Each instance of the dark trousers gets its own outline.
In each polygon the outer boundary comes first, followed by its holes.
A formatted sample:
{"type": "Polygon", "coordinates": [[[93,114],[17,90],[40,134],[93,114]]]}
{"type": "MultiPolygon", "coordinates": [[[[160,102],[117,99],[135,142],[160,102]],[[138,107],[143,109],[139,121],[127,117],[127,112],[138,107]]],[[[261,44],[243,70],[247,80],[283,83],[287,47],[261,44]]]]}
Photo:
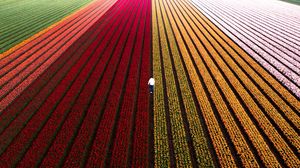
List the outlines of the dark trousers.
{"type": "Polygon", "coordinates": [[[152,94],[154,90],[154,85],[149,85],[149,89],[152,94]]]}

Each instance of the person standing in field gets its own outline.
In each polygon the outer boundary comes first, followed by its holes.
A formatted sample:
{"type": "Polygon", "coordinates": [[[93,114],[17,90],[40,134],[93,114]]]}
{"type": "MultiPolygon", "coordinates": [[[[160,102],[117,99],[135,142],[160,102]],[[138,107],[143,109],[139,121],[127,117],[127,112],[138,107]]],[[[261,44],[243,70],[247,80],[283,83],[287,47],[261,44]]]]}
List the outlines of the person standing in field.
{"type": "Polygon", "coordinates": [[[148,82],[150,93],[153,93],[154,89],[155,81],[153,77],[151,77],[148,82]]]}

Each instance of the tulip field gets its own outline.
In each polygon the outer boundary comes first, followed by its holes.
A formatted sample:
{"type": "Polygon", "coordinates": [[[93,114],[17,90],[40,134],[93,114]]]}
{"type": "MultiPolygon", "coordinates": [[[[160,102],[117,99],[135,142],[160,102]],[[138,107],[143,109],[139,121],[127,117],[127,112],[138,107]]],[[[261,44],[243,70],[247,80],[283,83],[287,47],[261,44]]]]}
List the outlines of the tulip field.
{"type": "Polygon", "coordinates": [[[0,2],[0,158],[0,167],[180,167],[300,167],[300,6],[281,1],[271,0],[117,0],[57,0],[53,1],[45,0],[5,0],[0,2]],[[155,79],[154,93],[149,93],[148,81],[151,76],[155,79]]]}

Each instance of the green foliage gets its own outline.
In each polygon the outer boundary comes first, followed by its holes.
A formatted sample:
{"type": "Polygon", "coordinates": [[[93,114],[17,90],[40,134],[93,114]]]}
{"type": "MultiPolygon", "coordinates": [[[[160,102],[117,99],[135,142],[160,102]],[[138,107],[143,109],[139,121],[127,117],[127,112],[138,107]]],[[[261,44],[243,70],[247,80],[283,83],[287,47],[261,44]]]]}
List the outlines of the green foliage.
{"type": "Polygon", "coordinates": [[[14,0],[5,0],[0,2],[0,54],[12,47],[35,34],[44,29],[68,15],[77,10],[84,5],[91,1],[91,0],[34,0],[24,0],[20,1],[14,0]]]}

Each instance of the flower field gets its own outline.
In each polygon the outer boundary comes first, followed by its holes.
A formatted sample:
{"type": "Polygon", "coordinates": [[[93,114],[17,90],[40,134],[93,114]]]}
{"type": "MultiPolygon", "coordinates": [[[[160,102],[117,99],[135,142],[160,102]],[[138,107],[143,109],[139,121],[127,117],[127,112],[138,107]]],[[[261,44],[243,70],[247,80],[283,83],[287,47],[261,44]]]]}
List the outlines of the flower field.
{"type": "Polygon", "coordinates": [[[287,87],[300,99],[300,42],[299,19],[300,15],[298,6],[294,6],[286,3],[278,2],[273,2],[276,4],[272,6],[267,3],[262,3],[259,1],[240,1],[239,3],[235,3],[235,1],[222,1],[215,3],[218,1],[203,1],[193,0],[194,3],[201,12],[224,32],[253,57],[258,62],[287,87]],[[270,10],[271,7],[275,10],[270,10]],[[285,12],[289,10],[292,12],[285,12]]]}
{"type": "MultiPolygon", "coordinates": [[[[228,14],[235,15],[233,6],[239,3],[233,2],[225,8],[226,1],[201,1],[195,0],[191,1],[173,0],[153,0],[152,4],[153,54],[153,72],[158,82],[154,96],[154,135],[155,165],[183,167],[187,165],[193,165],[225,167],[296,167],[300,164],[299,159],[299,111],[300,103],[297,94],[298,90],[289,90],[285,88],[271,75],[267,72],[268,68],[260,65],[253,55],[247,53],[241,48],[225,34],[218,28],[216,23],[229,21],[225,28],[231,27],[235,24],[246,25],[241,21],[248,17],[237,14],[240,20],[234,20],[232,15],[225,18],[225,9],[228,9],[228,14]]],[[[299,53],[290,51],[291,57],[282,54],[276,56],[270,55],[269,58],[281,63],[290,59],[290,64],[285,64],[287,68],[296,72],[299,66],[295,60],[299,57],[299,53]]],[[[260,47],[266,50],[272,49],[267,40],[279,46],[276,40],[271,38],[262,40],[260,47]]],[[[251,31],[258,36],[263,37],[260,30],[251,31]]],[[[295,84],[300,78],[297,76],[291,76],[295,84]]],[[[239,28],[235,31],[246,31],[246,29],[239,28]]],[[[251,36],[246,36],[244,40],[249,40],[251,36]]],[[[234,31],[231,36],[238,36],[234,31]]],[[[257,25],[253,21],[248,24],[257,25]]],[[[239,10],[245,11],[240,5],[239,10]]],[[[284,76],[284,70],[280,73],[284,76]]],[[[240,34],[245,35],[247,31],[240,34]]]]}
{"type": "Polygon", "coordinates": [[[114,165],[130,164],[140,166],[147,164],[148,146],[148,102],[147,82],[150,71],[150,23],[151,5],[150,1],[109,1],[97,0],[76,13],[45,33],[26,44],[1,60],[1,126],[1,167],[61,166],[76,167],[83,165],[101,166],[107,163],[114,165]]]}
{"type": "Polygon", "coordinates": [[[14,22],[15,28],[8,32],[9,23],[0,22],[0,30],[7,30],[7,38],[1,42],[0,71],[0,167],[300,167],[300,135],[300,47],[300,6],[269,0],[263,3],[244,0],[240,1],[194,0],[117,0],[53,1],[52,7],[61,5],[62,9],[44,9],[42,3],[51,3],[46,0],[37,2],[30,0],[19,1],[7,0],[0,2],[0,16],[12,17],[8,11],[13,7],[12,13],[22,6],[36,11],[21,22],[14,22]],[[149,93],[147,82],[152,75],[155,79],[155,90],[153,94],[149,93]],[[30,27],[27,20],[31,20],[34,26],[30,27]]]}

